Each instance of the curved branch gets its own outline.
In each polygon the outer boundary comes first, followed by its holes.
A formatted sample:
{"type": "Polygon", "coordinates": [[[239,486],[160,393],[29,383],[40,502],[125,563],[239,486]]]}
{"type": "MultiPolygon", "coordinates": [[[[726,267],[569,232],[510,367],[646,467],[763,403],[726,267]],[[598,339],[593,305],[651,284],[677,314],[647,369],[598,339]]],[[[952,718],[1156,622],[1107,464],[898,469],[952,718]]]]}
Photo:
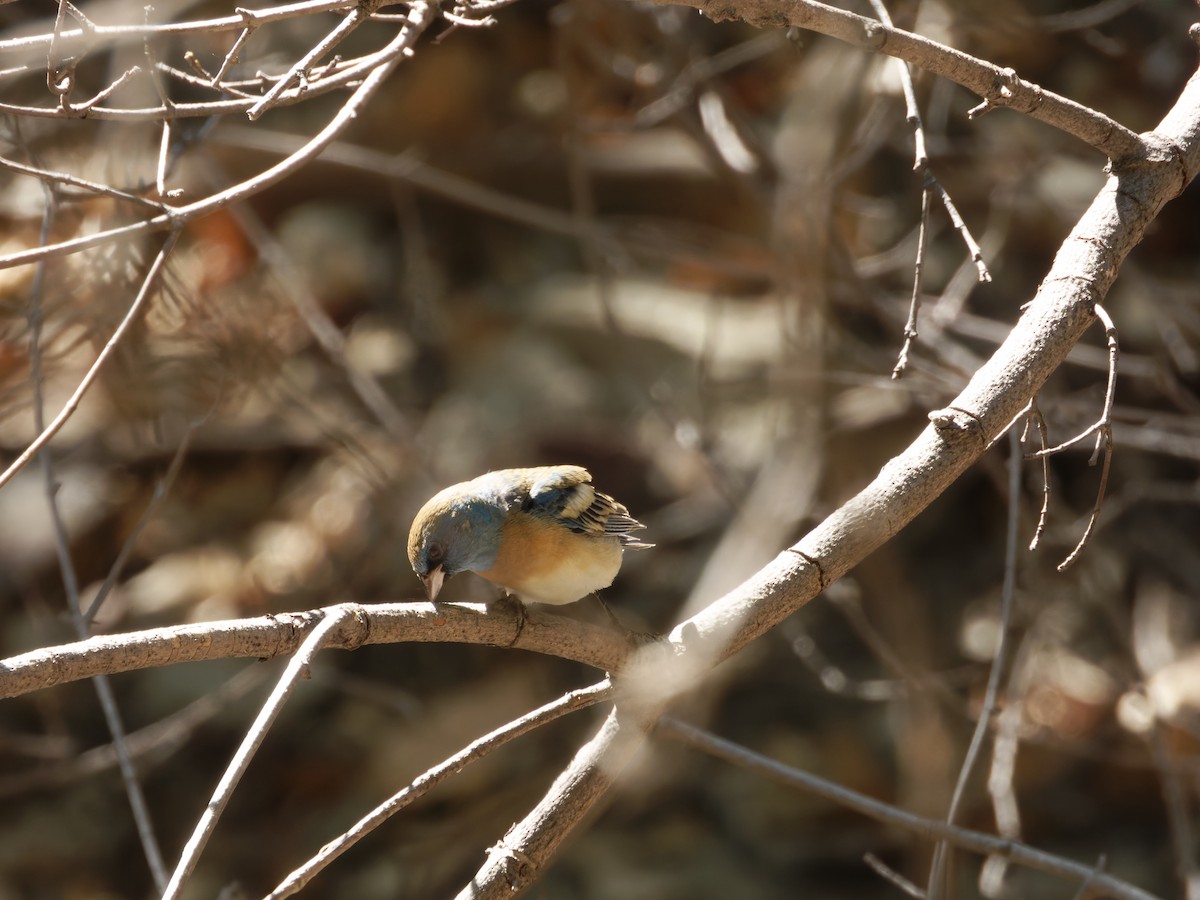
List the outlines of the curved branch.
{"type": "MultiPolygon", "coordinates": [[[[166,627],[123,634],[99,636],[68,644],[32,651],[0,661],[0,700],[87,678],[186,662],[235,658],[266,659],[294,654],[315,625],[332,614],[330,608],[252,618],[166,627]]],[[[466,604],[415,602],[341,606],[357,610],[324,642],[326,647],[352,650],[364,645],[406,642],[456,642],[508,647],[575,660],[602,670],[618,669],[634,648],[628,637],[608,627],[595,626],[533,608],[526,611],[523,626],[512,609],[466,604]]]]}

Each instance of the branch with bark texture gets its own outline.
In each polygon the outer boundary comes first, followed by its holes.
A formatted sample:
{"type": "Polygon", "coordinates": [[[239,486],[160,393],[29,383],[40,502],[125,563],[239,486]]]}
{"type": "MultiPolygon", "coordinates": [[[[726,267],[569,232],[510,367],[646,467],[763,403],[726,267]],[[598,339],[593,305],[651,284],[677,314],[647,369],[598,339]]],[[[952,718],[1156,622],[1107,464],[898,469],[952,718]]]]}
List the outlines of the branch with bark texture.
{"type": "Polygon", "coordinates": [[[522,617],[502,606],[418,602],[414,603],[347,604],[315,610],[243,619],[164,627],[125,634],[106,635],[17,655],[0,661],[0,700],[104,674],[112,674],[181,663],[232,658],[269,659],[294,654],[318,622],[336,616],[341,624],[325,641],[323,647],[352,650],[365,645],[403,642],[461,642],[517,649],[571,659],[603,670],[620,668],[635,647],[626,636],[609,628],[583,623],[533,607],[522,617]],[[354,615],[336,614],[344,608],[354,615]]]}

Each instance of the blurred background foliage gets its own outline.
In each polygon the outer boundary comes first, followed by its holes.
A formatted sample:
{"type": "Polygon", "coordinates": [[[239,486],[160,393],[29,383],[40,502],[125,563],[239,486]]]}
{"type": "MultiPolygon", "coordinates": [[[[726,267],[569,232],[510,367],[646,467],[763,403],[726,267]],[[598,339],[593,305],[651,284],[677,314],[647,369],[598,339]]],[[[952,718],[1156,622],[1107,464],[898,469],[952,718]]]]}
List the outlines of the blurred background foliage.
{"type": "MultiPolygon", "coordinates": [[[[646,524],[655,550],[631,555],[606,599],[632,628],[660,632],[748,576],[859,488],[947,402],[1005,335],[1103,178],[1104,159],[1072,139],[1006,110],[966,120],[978,97],[919,73],[915,77],[934,169],[982,246],[995,280],[983,286],[941,207],[932,209],[920,338],[903,380],[890,380],[907,312],[922,193],[894,64],[817,36],[712,24],[692,10],[599,0],[526,1],[500,11],[494,28],[436,28],[326,157],[281,184],[186,229],[160,293],[51,448],[55,483],[85,606],[125,553],[124,565],[93,623],[101,633],[292,610],[338,602],[419,598],[403,549],[411,514],[437,487],[501,466],[578,462],[646,524]]],[[[959,821],[993,830],[989,779],[1029,842],[1178,897],[1180,866],[1194,864],[1197,761],[1200,401],[1200,202],[1194,189],[1167,207],[1106,301],[1122,341],[1115,462],[1092,545],[1066,574],[1054,570],[1081,534],[1100,480],[1085,448],[1052,459],[1050,519],[1039,549],[1019,554],[1013,661],[1003,680],[1005,733],[1019,738],[1009,792],[988,744],[959,821]]],[[[911,526],[810,606],[718,670],[679,713],[757,750],[924,815],[944,817],[998,640],[1009,446],[1003,441],[911,526]]],[[[385,796],[481,733],[596,675],[570,663],[479,647],[404,645],[325,655],[272,732],[202,860],[191,896],[212,896],[234,879],[256,897],[385,796]]],[[[669,743],[655,744],[594,826],[566,850],[532,895],[549,898],[898,897],[862,860],[867,852],[923,884],[932,846],[669,743]]],[[[0,898],[145,896],[152,890],[91,686],[79,683],[6,702],[0,710],[0,898]]],[[[1164,114],[1195,66],[1188,2],[927,2],[893,7],[896,21],[1145,130],[1164,114]]],[[[593,710],[519,741],[456,777],[371,837],[315,882],[307,897],[448,897],[539,797],[598,719],[593,710]]],[[[113,679],[167,858],[175,856],[281,662],[179,665],[113,679]]],[[[46,410],[54,416],[125,312],[161,236],[55,259],[44,274],[41,350],[46,410]]],[[[0,647],[6,655],[72,640],[42,469],[34,464],[0,493],[0,647]]],[[[263,117],[181,122],[169,184],[193,199],[272,164],[327,122],[342,98],[328,95],[263,117]]],[[[133,188],[153,182],[157,125],[8,118],[0,128],[6,155],[133,188]]],[[[0,443],[11,460],[34,435],[29,336],[34,267],[0,271],[0,443]]],[[[1103,336],[1097,327],[1039,397],[1055,443],[1100,415],[1106,372],[1103,336]]],[[[242,66],[281,72],[331,27],[333,17],[307,17],[260,30],[242,66]]],[[[45,197],[37,181],[12,175],[0,182],[3,252],[37,244],[45,197]]],[[[60,206],[50,232],[60,238],[120,223],[129,208],[94,199],[60,206]]],[[[1073,897],[1076,887],[1012,869],[995,896],[1073,897]]],[[[8,4],[0,13],[8,34],[49,30],[48,5],[8,4]]],[[[1025,463],[1018,533],[1028,542],[1041,500],[1040,465],[1025,463]]],[[[228,35],[163,44],[163,58],[192,50],[213,68],[228,49],[228,35]]],[[[955,897],[979,895],[980,859],[954,856],[955,897]]],[[[100,55],[83,75],[102,87],[138,48],[100,55]]],[[[140,6],[85,5],[98,22],[142,22],[140,6]]],[[[483,581],[462,575],[444,597],[485,602],[494,595],[483,581]]],[[[45,86],[29,79],[8,89],[8,102],[45,102],[45,86]]],[[[186,17],[229,13],[227,3],[157,10],[186,17]]],[[[584,602],[563,614],[604,618],[584,602]]]]}

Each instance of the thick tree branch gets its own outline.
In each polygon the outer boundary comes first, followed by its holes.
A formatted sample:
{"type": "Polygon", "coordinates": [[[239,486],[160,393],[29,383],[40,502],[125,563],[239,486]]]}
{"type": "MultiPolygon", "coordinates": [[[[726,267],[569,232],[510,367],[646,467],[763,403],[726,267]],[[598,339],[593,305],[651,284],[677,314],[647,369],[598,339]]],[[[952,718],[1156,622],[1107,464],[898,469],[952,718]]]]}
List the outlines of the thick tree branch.
{"type": "MultiPolygon", "coordinates": [[[[99,636],[77,642],[29,652],[0,661],[0,700],[90,677],[186,662],[234,658],[266,659],[294,654],[315,625],[331,613],[331,608],[310,611],[161,628],[125,634],[99,636]]],[[[534,608],[527,611],[522,623],[510,608],[486,608],[478,605],[417,602],[344,606],[359,608],[355,616],[347,616],[322,646],[350,650],[366,645],[405,642],[456,642],[508,647],[579,661],[602,670],[619,668],[635,646],[627,637],[611,628],[592,625],[534,608]]]]}

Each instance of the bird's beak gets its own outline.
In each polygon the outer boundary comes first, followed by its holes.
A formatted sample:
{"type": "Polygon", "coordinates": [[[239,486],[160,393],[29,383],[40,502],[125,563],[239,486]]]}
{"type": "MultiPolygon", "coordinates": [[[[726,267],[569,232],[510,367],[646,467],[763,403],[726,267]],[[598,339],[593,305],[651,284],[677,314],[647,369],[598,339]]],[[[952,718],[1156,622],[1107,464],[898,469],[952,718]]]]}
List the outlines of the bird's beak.
{"type": "Polygon", "coordinates": [[[443,567],[439,565],[432,569],[421,579],[425,586],[428,598],[431,601],[435,600],[439,593],[442,587],[445,575],[443,567]]]}

